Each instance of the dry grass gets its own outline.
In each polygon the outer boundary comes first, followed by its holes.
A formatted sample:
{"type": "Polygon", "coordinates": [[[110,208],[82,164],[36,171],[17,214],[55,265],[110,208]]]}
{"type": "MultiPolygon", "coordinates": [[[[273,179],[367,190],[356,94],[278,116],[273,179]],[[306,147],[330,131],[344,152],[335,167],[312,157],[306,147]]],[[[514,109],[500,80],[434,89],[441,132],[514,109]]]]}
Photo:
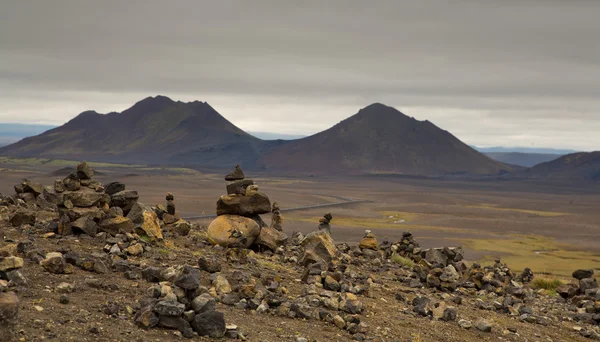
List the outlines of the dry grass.
{"type": "Polygon", "coordinates": [[[391,257],[390,259],[394,262],[403,266],[407,266],[411,268],[412,268],[415,266],[415,262],[409,258],[403,257],[394,253],[391,257]]]}
{"type": "Polygon", "coordinates": [[[551,292],[555,292],[558,287],[564,284],[563,283],[562,281],[556,278],[535,277],[531,284],[530,284],[532,288],[537,289],[541,289],[546,290],[551,292]]]}
{"type": "Polygon", "coordinates": [[[470,208],[483,209],[498,211],[522,213],[532,215],[546,217],[555,217],[569,215],[568,213],[559,212],[543,211],[523,209],[511,208],[503,208],[488,204],[482,204],[478,205],[469,205],[464,207],[470,208]]]}
{"type": "Polygon", "coordinates": [[[502,256],[502,260],[508,264],[513,270],[521,270],[528,267],[538,274],[547,274],[559,277],[569,278],[574,270],[580,268],[589,269],[587,268],[596,269],[600,268],[600,256],[588,252],[569,250],[564,246],[557,244],[554,239],[548,237],[533,235],[511,235],[511,239],[478,239],[464,240],[464,244],[469,248],[481,251],[489,252],[488,256],[480,261],[484,264],[491,264],[497,256],[502,256]]]}

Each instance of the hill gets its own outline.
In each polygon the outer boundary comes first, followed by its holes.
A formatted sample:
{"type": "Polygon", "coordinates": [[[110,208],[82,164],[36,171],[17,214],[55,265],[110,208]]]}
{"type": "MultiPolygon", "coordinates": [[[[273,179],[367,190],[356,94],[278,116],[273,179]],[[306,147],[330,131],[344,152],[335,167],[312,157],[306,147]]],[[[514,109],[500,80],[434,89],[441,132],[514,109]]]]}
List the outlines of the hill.
{"type": "Polygon", "coordinates": [[[94,111],[85,111],[64,125],[36,136],[27,138],[9,146],[0,149],[0,155],[24,157],[42,156],[49,158],[79,159],[84,158],[88,160],[156,164],[181,164],[208,165],[212,167],[229,167],[238,163],[254,165],[265,147],[281,142],[268,143],[248,134],[231,123],[205,102],[176,102],[164,96],[147,97],[121,113],[100,114],[94,111]]]}
{"type": "Polygon", "coordinates": [[[579,152],[581,151],[566,149],[541,148],[531,147],[482,147],[470,146],[478,151],[484,153],[494,153],[498,152],[509,153],[513,152],[524,153],[547,154],[564,155],[579,152]]]}
{"type": "Polygon", "coordinates": [[[477,174],[495,174],[511,170],[511,167],[490,159],[462,142],[451,134],[439,128],[429,121],[419,121],[406,115],[391,107],[376,103],[362,109],[358,113],[327,130],[312,136],[287,143],[265,154],[263,160],[265,168],[272,170],[333,174],[342,173],[393,173],[417,175],[477,174]]]}
{"type": "Polygon", "coordinates": [[[525,175],[529,177],[550,179],[573,180],[585,180],[600,181],[600,151],[594,152],[585,152],[575,153],[563,156],[555,160],[537,165],[525,171],[525,175]]]}
{"type": "Polygon", "coordinates": [[[554,160],[562,156],[561,154],[530,153],[514,152],[491,152],[487,153],[483,153],[487,156],[497,161],[508,164],[521,166],[526,167],[532,167],[538,164],[554,160]]]}

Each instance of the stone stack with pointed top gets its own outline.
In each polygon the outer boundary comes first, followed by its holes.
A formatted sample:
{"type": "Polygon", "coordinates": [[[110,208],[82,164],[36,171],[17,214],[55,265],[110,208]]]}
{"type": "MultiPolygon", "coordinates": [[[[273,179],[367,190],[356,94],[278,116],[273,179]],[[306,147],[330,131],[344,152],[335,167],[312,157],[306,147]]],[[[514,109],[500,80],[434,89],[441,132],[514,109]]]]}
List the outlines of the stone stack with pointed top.
{"type": "Polygon", "coordinates": [[[248,248],[255,244],[273,250],[282,244],[287,240],[287,236],[280,231],[266,225],[259,215],[271,212],[271,203],[267,195],[259,191],[257,185],[251,180],[247,180],[240,166],[236,165],[234,171],[225,176],[225,180],[232,182],[227,185],[227,195],[221,196],[217,203],[217,217],[208,228],[209,241],[213,244],[225,247],[239,247],[248,248]]]}
{"type": "Polygon", "coordinates": [[[319,224],[318,228],[320,232],[322,230],[324,231],[331,235],[331,228],[330,223],[333,218],[334,217],[330,214],[332,213],[328,213],[324,215],[324,217],[319,220],[319,224]]]}
{"type": "Polygon", "coordinates": [[[283,231],[283,216],[281,215],[281,211],[278,203],[274,202],[272,206],[272,211],[271,228],[272,228],[279,231],[283,231]]]}
{"type": "Polygon", "coordinates": [[[165,197],[166,201],[166,206],[160,205],[154,208],[154,209],[160,220],[162,220],[165,230],[170,231],[180,236],[187,236],[189,233],[192,227],[191,223],[181,218],[176,211],[175,200],[175,196],[171,193],[167,193],[165,197]]]}

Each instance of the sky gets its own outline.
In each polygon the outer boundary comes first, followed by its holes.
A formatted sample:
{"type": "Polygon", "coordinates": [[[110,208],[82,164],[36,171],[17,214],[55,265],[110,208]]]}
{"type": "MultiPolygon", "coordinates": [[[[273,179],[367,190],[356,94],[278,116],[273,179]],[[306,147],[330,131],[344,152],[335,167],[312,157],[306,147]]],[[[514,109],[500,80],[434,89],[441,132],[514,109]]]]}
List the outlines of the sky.
{"type": "Polygon", "coordinates": [[[418,119],[431,121],[471,145],[569,148],[579,150],[600,150],[600,20],[600,0],[531,0],[309,1],[251,1],[55,0],[51,1],[0,0],[0,122],[62,124],[86,109],[101,112],[122,111],[145,97],[161,94],[182,101],[206,101],[229,120],[244,130],[308,135],[330,127],[373,102],[382,102],[418,119]]]}

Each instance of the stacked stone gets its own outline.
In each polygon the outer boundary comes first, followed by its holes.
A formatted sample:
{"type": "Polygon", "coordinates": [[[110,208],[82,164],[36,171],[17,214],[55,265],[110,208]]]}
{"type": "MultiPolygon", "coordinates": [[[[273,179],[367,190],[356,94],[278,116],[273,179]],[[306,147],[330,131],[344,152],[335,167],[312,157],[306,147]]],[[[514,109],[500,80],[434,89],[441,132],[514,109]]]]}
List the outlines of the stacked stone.
{"type": "Polygon", "coordinates": [[[394,254],[400,255],[400,256],[408,258],[417,262],[421,261],[421,249],[419,244],[415,240],[413,234],[409,231],[404,231],[402,239],[398,242],[391,244],[389,247],[385,249],[385,257],[390,258],[394,254]]]}
{"type": "Polygon", "coordinates": [[[365,235],[359,244],[359,248],[362,249],[379,250],[379,245],[375,236],[370,230],[365,230],[365,235]]]}
{"type": "Polygon", "coordinates": [[[174,233],[180,236],[187,236],[190,231],[192,226],[189,222],[182,219],[181,218],[176,211],[174,195],[171,193],[167,193],[165,197],[166,201],[166,206],[160,205],[160,204],[155,207],[154,210],[161,221],[161,225],[165,231],[169,231],[174,233]]]}
{"type": "MultiPolygon", "coordinates": [[[[200,285],[201,271],[188,265],[177,269],[173,268],[163,269],[155,267],[148,267],[142,271],[142,277],[149,282],[160,283],[149,288],[149,298],[144,298],[139,301],[134,318],[137,325],[145,329],[152,328],[158,326],[164,328],[178,330],[185,338],[192,338],[196,332],[199,336],[207,336],[213,338],[221,338],[225,336],[237,335],[237,331],[234,331],[235,327],[227,327],[223,313],[216,311],[216,301],[207,288],[200,285]]],[[[220,287],[217,283],[215,291],[220,287]]]]}
{"type": "Polygon", "coordinates": [[[319,224],[318,229],[320,232],[321,230],[327,232],[330,236],[331,234],[331,227],[330,223],[333,218],[334,217],[330,214],[332,213],[328,213],[324,215],[324,217],[319,220],[319,224]]]}
{"type": "Polygon", "coordinates": [[[274,202],[272,206],[272,211],[271,228],[272,228],[279,231],[283,231],[283,217],[281,214],[280,208],[278,203],[274,202]]]}
{"type": "Polygon", "coordinates": [[[227,195],[221,196],[217,203],[217,218],[208,226],[208,234],[209,240],[212,244],[227,247],[248,248],[254,245],[274,251],[279,246],[285,243],[287,236],[276,229],[267,226],[259,215],[271,212],[271,204],[267,195],[258,191],[258,186],[251,180],[246,179],[238,164],[232,172],[225,176],[225,180],[232,182],[227,185],[227,195]]]}
{"type": "MultiPolygon", "coordinates": [[[[158,218],[153,210],[138,202],[139,195],[136,191],[126,190],[124,184],[119,182],[110,183],[105,187],[98,181],[93,179],[94,171],[85,161],[77,165],[76,171],[61,180],[56,180],[53,187],[45,187],[40,184],[24,180],[15,187],[18,199],[26,203],[58,212],[58,218],[55,224],[54,232],[63,235],[79,234],[84,233],[93,237],[101,233],[113,236],[120,234],[134,234],[145,235],[153,240],[162,239],[162,232],[158,218]]],[[[26,224],[35,225],[37,212],[26,209],[22,209],[15,212],[10,219],[12,226],[20,226],[26,224]]]]}
{"type": "Polygon", "coordinates": [[[594,278],[594,270],[590,269],[580,269],[575,271],[572,275],[576,282],[561,286],[557,288],[557,292],[562,298],[577,306],[577,312],[574,316],[573,319],[579,322],[597,325],[600,325],[600,288],[596,278],[594,278]]]}

